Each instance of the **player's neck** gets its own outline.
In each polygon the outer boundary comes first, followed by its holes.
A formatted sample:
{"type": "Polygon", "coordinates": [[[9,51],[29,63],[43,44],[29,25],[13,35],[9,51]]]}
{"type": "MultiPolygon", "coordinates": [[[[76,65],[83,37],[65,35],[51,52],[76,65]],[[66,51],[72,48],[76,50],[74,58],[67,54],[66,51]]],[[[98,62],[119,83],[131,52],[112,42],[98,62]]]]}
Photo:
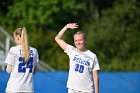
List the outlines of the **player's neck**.
{"type": "Polygon", "coordinates": [[[79,52],[84,52],[88,50],[85,48],[81,48],[83,49],[78,49],[79,52]]]}

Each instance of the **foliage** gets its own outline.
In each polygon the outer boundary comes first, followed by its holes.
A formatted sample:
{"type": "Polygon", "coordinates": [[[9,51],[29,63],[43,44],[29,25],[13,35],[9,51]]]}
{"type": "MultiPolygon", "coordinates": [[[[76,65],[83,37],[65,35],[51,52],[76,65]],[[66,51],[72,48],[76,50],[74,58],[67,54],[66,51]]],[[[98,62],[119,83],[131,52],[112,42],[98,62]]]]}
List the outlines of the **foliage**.
{"type": "Polygon", "coordinates": [[[140,21],[139,17],[140,13],[138,10],[140,7],[137,2],[136,0],[130,1],[132,0],[126,0],[122,2],[116,2],[113,8],[105,10],[102,14],[102,18],[100,20],[93,22],[95,23],[88,24],[88,27],[90,24],[90,30],[88,33],[89,37],[90,36],[89,40],[90,39],[88,47],[90,48],[97,53],[98,56],[99,54],[100,63],[103,71],[133,71],[140,70],[138,67],[136,70],[137,65],[140,64],[140,58],[136,57],[137,54],[137,56],[139,55],[140,57],[140,46],[139,42],[140,38],[139,29],[140,21]],[[94,33],[92,34],[89,33],[94,33]]]}
{"type": "MultiPolygon", "coordinates": [[[[101,71],[140,71],[139,64],[140,66],[140,44],[139,42],[140,38],[139,29],[140,21],[139,17],[140,13],[139,11],[140,7],[140,3],[139,0],[113,0],[115,1],[109,0],[79,0],[81,1],[75,0],[18,0],[11,0],[9,1],[1,0],[0,9],[0,20],[2,20],[0,23],[11,35],[16,28],[25,26],[28,30],[30,42],[31,46],[35,47],[39,50],[40,59],[44,61],[54,68],[58,70],[68,70],[68,61],[69,61],[67,56],[59,46],[55,43],[54,38],[58,32],[66,23],[71,22],[76,22],[80,25],[78,30],[84,30],[87,34],[87,47],[96,54],[99,60],[101,68],[101,71]]],[[[68,43],[73,44],[73,40],[72,35],[75,31],[69,30],[64,37],[64,38],[68,43]]]]}

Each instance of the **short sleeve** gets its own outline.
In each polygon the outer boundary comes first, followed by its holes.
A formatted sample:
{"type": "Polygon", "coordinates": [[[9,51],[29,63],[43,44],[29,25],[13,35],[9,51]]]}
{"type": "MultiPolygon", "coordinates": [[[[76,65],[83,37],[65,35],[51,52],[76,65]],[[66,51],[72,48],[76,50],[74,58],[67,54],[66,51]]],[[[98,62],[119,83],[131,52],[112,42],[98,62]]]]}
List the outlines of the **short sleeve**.
{"type": "Polygon", "coordinates": [[[5,58],[5,63],[12,65],[14,65],[14,62],[15,58],[14,54],[12,50],[12,47],[7,55],[6,60],[5,58]]]}
{"type": "Polygon", "coordinates": [[[67,44],[66,50],[64,52],[68,55],[74,54],[72,53],[75,51],[75,47],[71,46],[72,45],[67,44]]]}
{"type": "Polygon", "coordinates": [[[93,71],[98,70],[100,70],[99,63],[96,55],[94,58],[93,67],[93,71]]]}
{"type": "Polygon", "coordinates": [[[38,63],[39,61],[39,57],[38,52],[35,48],[35,63],[38,63]]]}

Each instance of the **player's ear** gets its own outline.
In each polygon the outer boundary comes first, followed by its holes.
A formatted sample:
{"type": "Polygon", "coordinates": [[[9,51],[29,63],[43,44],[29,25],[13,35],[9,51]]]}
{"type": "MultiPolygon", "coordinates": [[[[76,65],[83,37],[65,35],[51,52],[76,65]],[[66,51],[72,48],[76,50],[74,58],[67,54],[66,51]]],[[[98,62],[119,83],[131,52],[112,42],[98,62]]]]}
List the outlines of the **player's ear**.
{"type": "Polygon", "coordinates": [[[17,40],[20,40],[22,38],[18,35],[16,36],[17,40]]]}
{"type": "Polygon", "coordinates": [[[85,45],[87,40],[85,39],[84,39],[84,40],[85,45]]]}

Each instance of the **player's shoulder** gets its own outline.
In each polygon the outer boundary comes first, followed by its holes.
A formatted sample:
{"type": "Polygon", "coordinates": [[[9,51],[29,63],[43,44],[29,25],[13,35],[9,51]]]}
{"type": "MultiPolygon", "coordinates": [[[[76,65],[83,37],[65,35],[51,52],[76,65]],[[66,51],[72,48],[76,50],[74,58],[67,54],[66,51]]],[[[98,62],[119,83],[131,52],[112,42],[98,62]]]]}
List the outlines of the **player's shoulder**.
{"type": "Polygon", "coordinates": [[[12,46],[10,49],[11,52],[16,52],[14,51],[19,50],[20,46],[19,48],[19,45],[15,46],[12,46]]]}
{"type": "Polygon", "coordinates": [[[74,51],[77,49],[75,47],[69,44],[67,44],[67,48],[74,51]]]}
{"type": "Polygon", "coordinates": [[[87,50],[88,55],[93,56],[91,57],[96,57],[96,54],[93,52],[89,50],[87,50]]]}
{"type": "Polygon", "coordinates": [[[34,47],[30,46],[30,50],[32,50],[36,52],[37,52],[37,49],[34,47]]]}

